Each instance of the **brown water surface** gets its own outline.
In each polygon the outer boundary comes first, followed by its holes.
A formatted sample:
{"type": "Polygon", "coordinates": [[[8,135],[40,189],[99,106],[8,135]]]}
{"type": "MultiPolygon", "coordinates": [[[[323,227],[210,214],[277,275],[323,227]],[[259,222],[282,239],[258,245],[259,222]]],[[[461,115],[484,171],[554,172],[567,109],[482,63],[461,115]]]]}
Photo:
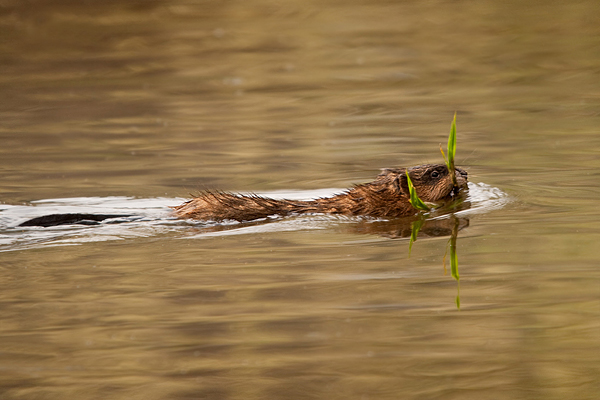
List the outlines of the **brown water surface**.
{"type": "MultiPolygon", "coordinates": [[[[0,245],[0,399],[597,399],[600,392],[600,123],[600,4],[596,1],[285,1],[36,1],[0,0],[0,245]],[[457,238],[460,281],[453,279],[446,253],[448,236],[422,235],[408,252],[407,228],[389,223],[313,217],[238,226],[208,227],[169,220],[167,208],[198,189],[211,188],[243,192],[309,191],[342,188],[372,179],[380,168],[441,161],[438,144],[445,142],[454,111],[458,111],[458,164],[468,169],[471,182],[500,190],[510,201],[466,215],[457,238]],[[47,204],[36,200],[81,198],[78,206],[117,201],[147,215],[159,198],[158,218],[111,227],[15,228],[22,214],[47,204]]],[[[70,208],[76,200],[60,200],[70,208]]]]}

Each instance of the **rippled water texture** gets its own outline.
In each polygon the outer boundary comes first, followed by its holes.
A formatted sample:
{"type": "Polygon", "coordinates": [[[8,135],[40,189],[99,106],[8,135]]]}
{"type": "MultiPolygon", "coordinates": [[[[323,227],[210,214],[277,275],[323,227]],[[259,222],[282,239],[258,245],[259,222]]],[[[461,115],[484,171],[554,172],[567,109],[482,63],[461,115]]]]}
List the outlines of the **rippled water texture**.
{"type": "Polygon", "coordinates": [[[31,1],[0,0],[0,399],[597,399],[600,392],[600,208],[600,4],[596,1],[552,2],[542,1],[318,1],[31,1]],[[442,162],[438,144],[445,143],[454,111],[458,111],[458,165],[469,170],[469,207],[439,213],[424,220],[388,221],[313,215],[237,224],[211,224],[173,219],[168,208],[205,189],[301,198],[326,195],[373,179],[381,168],[442,162]],[[27,219],[54,212],[122,213],[135,215],[94,225],[27,228],[16,226],[27,219]]]}

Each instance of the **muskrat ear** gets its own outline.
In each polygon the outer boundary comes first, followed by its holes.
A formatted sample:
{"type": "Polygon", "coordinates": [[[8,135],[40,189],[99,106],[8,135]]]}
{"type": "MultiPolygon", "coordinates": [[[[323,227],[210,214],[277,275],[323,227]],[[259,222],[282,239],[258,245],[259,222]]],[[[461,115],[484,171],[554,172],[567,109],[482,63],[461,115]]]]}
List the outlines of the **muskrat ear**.
{"type": "Polygon", "coordinates": [[[383,178],[387,177],[391,175],[398,174],[402,174],[403,172],[403,170],[398,168],[382,168],[380,174],[376,177],[379,178],[383,178]]]}

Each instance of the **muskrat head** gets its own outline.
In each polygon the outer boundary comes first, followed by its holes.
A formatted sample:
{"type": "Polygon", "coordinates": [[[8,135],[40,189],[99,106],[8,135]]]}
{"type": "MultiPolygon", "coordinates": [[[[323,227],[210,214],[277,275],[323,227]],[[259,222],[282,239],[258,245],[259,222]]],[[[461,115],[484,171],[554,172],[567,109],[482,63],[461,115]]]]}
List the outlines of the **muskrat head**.
{"type": "MultiPolygon", "coordinates": [[[[435,202],[456,194],[467,187],[467,172],[460,168],[455,168],[457,187],[453,185],[452,180],[447,167],[445,164],[426,164],[407,169],[410,177],[419,197],[426,202],[435,202]]],[[[408,186],[404,175],[401,184],[403,193],[408,193],[408,186]]]]}

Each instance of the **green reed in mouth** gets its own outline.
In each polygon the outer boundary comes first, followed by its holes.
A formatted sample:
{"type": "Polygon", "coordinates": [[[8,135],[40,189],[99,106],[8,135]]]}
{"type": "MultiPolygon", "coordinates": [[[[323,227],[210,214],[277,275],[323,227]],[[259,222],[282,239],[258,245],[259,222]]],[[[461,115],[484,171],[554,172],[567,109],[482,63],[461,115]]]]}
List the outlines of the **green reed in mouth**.
{"type": "Polygon", "coordinates": [[[406,176],[410,195],[410,199],[409,200],[411,204],[415,209],[423,211],[429,211],[430,209],[418,196],[412,182],[407,169],[406,172],[406,176]]]}
{"type": "Polygon", "coordinates": [[[454,172],[455,170],[455,164],[456,142],[456,111],[451,125],[451,129],[448,140],[447,149],[448,155],[447,159],[440,144],[440,150],[442,154],[451,177],[453,185],[457,187],[456,177],[454,172]]]}
{"type": "MultiPolygon", "coordinates": [[[[440,144],[440,149],[452,180],[453,186],[457,186],[455,171],[456,138],[456,111],[451,125],[451,129],[448,140],[447,149],[448,156],[447,158],[440,144]]],[[[428,206],[419,198],[413,185],[407,170],[406,169],[406,174],[410,197],[410,204],[416,209],[422,211],[430,211],[430,207],[428,206]]]]}

